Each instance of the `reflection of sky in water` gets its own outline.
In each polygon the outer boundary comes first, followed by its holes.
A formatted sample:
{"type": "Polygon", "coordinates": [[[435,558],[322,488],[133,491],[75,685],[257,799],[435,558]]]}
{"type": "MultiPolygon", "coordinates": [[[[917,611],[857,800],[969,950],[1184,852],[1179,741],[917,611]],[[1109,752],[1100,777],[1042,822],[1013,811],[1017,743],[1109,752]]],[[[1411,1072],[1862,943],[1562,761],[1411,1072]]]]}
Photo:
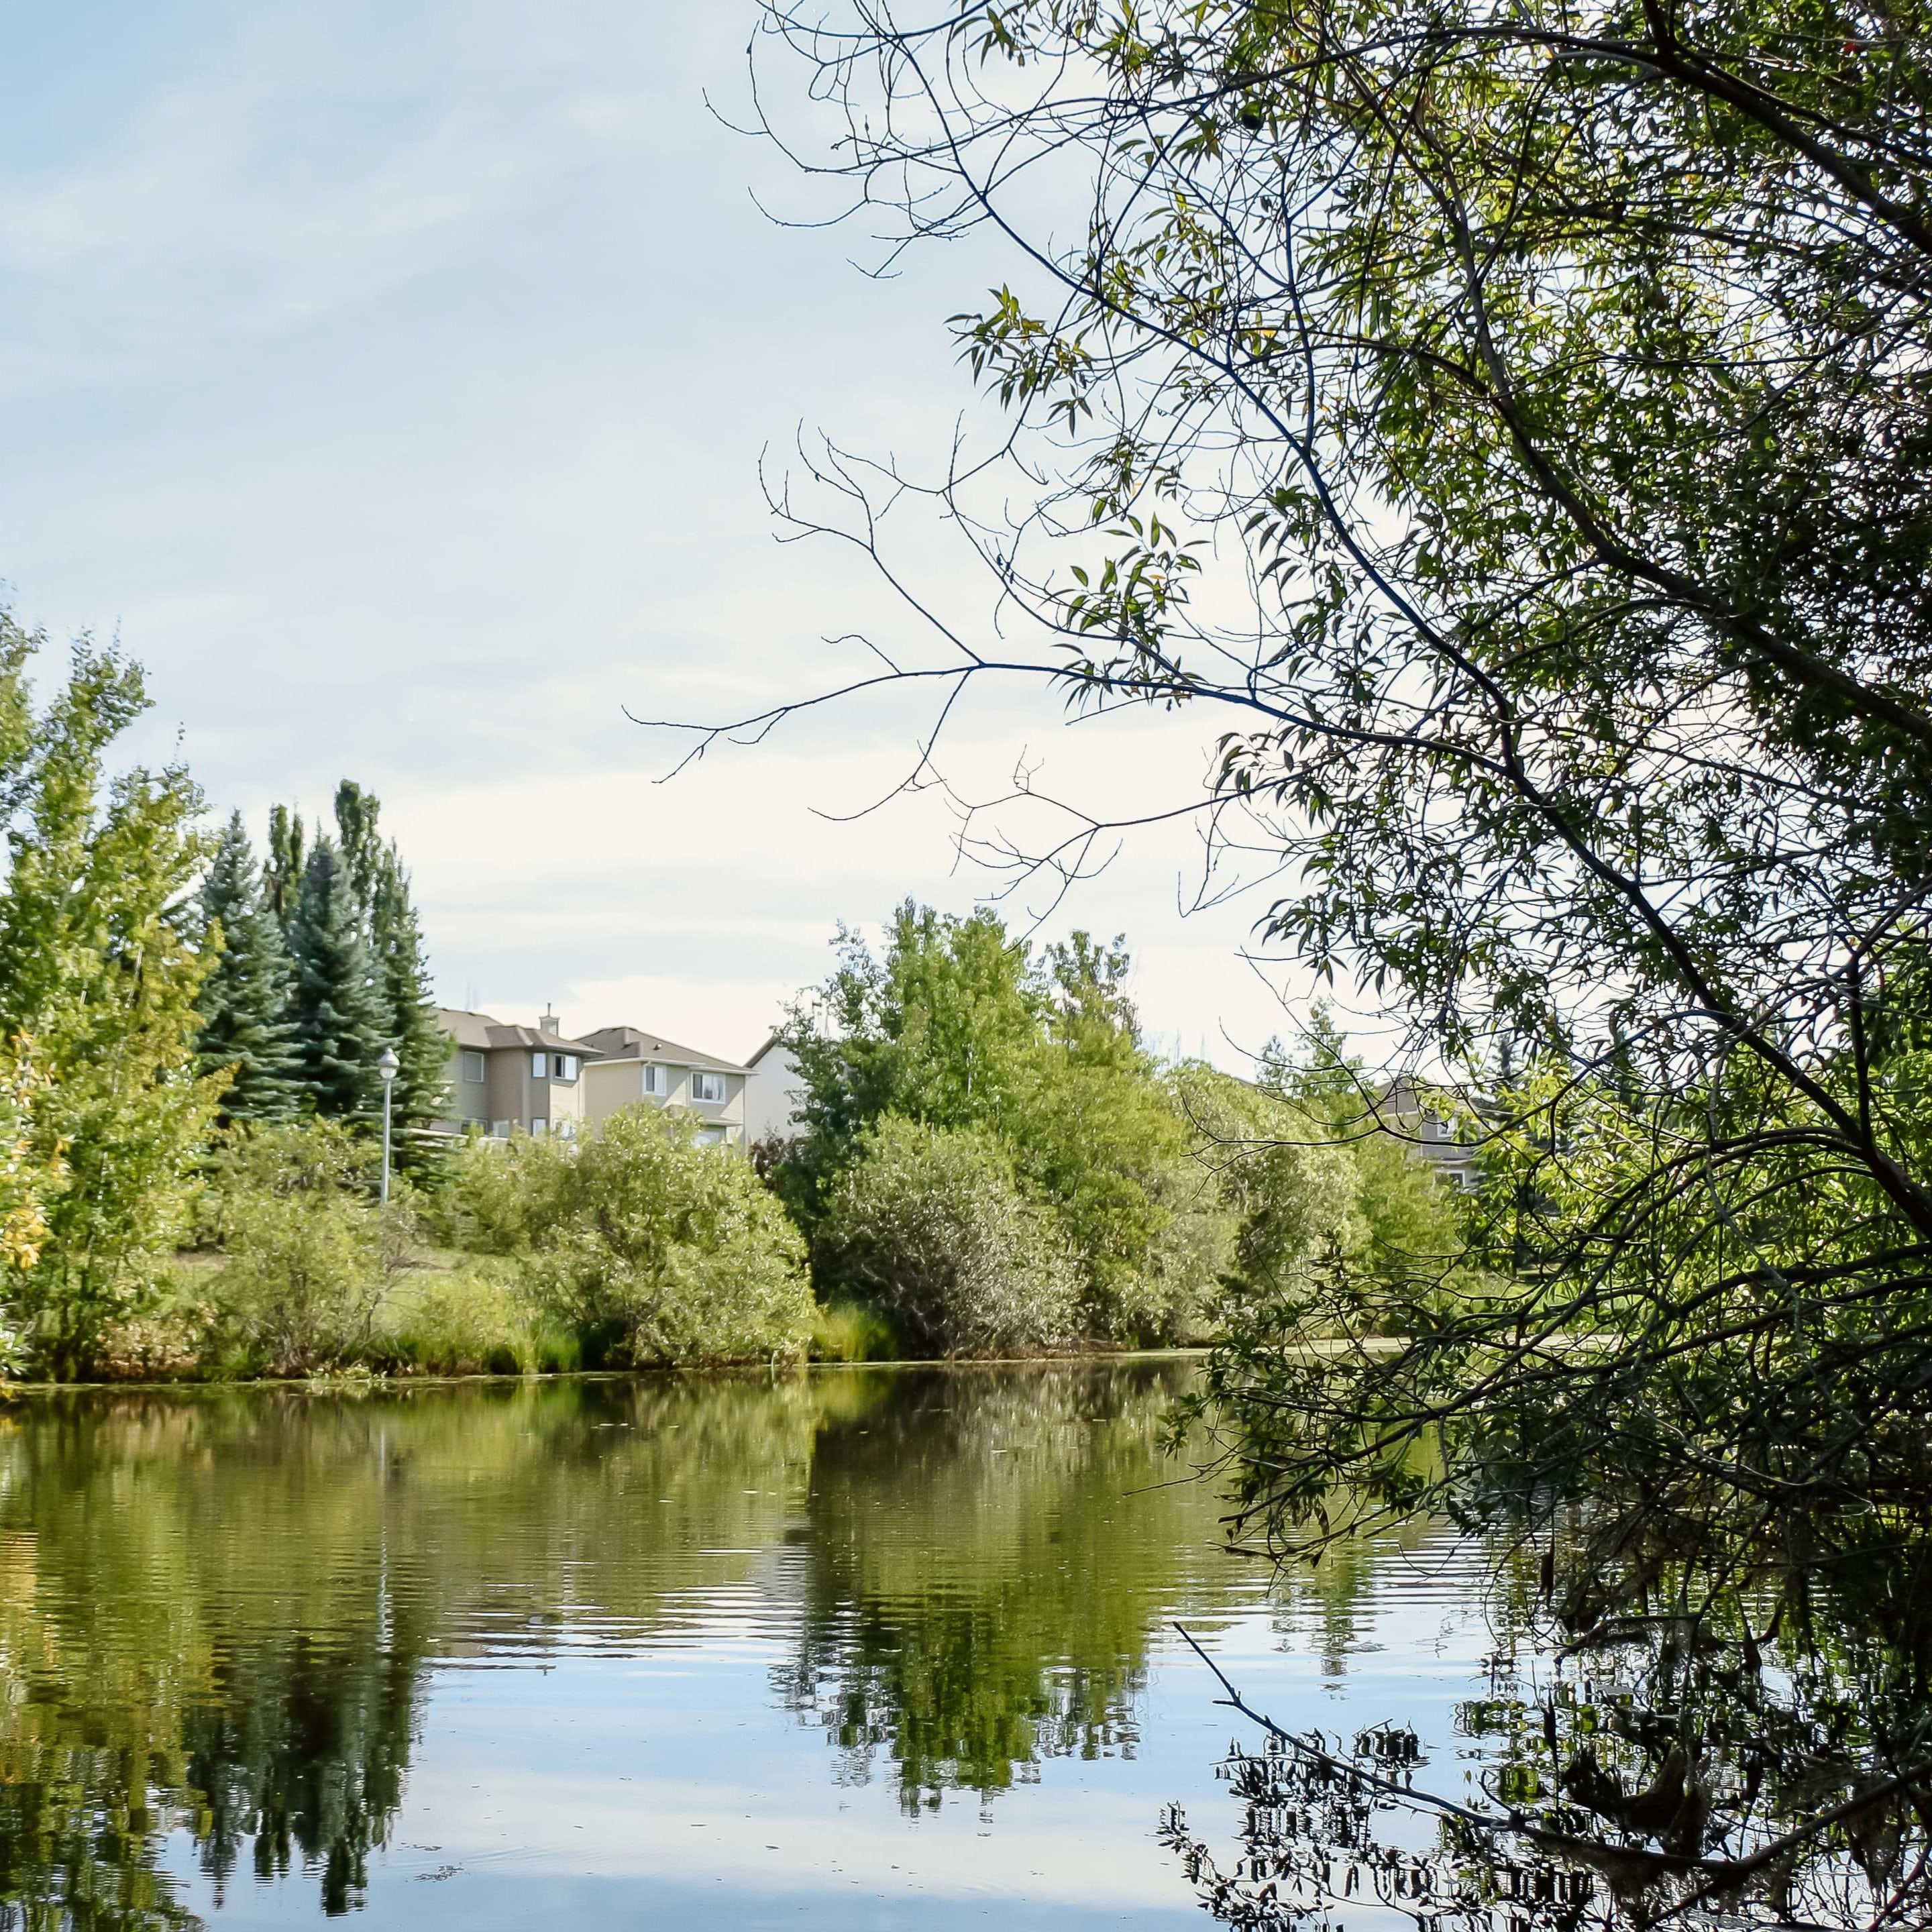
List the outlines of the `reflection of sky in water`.
{"type": "MultiPolygon", "coordinates": [[[[910,1927],[959,1924],[1198,1926],[1207,1922],[1154,1832],[1163,1805],[1178,1801],[1218,1844],[1235,1812],[1212,1766],[1231,1736],[1258,1744],[1250,1726],[1213,1702],[1218,1687],[1176,1639],[1156,1644],[1129,1752],[1042,1760],[1033,1780],[991,1796],[948,1792],[938,1810],[903,1815],[884,1762],[866,1784],[841,1782],[825,1737],[779,1706],[770,1679],[790,1655],[782,1640],[757,1636],[743,1592],[721,1592],[715,1634],[652,1654],[571,1647],[550,1663],[440,1667],[389,1846],[372,1854],[363,1924],[428,1928],[532,1924],[910,1927]]],[[[1396,1718],[1421,1733],[1437,1790],[1458,1789],[1452,1710],[1480,1678],[1485,1637],[1455,1573],[1391,1550],[1377,1564],[1340,1675],[1323,1668],[1315,1614],[1244,1615],[1209,1639],[1215,1654],[1256,1706],[1290,1728],[1342,1732],[1396,1718]]],[[[281,1924],[316,1916],[314,1878],[298,1872],[264,1886],[238,1873],[218,1910],[184,1840],[174,1859],[183,1902],[224,1926],[281,1924]]],[[[1420,1819],[1385,1834],[1396,1843],[1430,1833],[1420,1819]]],[[[1383,1921],[1372,1908],[1349,1918],[1366,1928],[1383,1921]]]]}
{"type": "MultiPolygon", "coordinates": [[[[611,1384],[256,1411],[244,1402],[193,1418],[151,1408],[88,1434],[15,1434],[1,1532],[32,1563],[41,1622],[64,1637],[55,1679],[71,1738],[99,1727],[91,1659],[106,1657],[127,1685],[172,1681],[230,1737],[242,1787],[265,1761],[314,1816],[374,1737],[400,1756],[400,1805],[378,1820],[354,1917],[370,1927],[673,1926],[1202,1925],[1205,1916],[1156,1831],[1170,1802],[1231,1862],[1239,1810],[1213,1771],[1231,1738],[1259,1742],[1166,1624],[1179,1616],[1198,1631],[1253,1703],[1288,1726],[1343,1734],[1393,1719],[1420,1732],[1436,1790],[1465,1789],[1451,1714],[1480,1682],[1487,1633],[1473,1611],[1472,1571],[1444,1542],[1358,1552],[1339,1570],[1263,1595],[1264,1571],[1220,1552],[1213,1493],[1172,1484],[1154,1444],[1179,1368],[790,1384],[611,1384]],[[946,1747],[963,1738],[997,1787],[982,1795],[946,1747]],[[909,1737],[926,1741],[922,1772],[902,1778],[909,1737]]],[[[312,1922],[321,1916],[316,1868],[258,1880],[247,1838],[218,1892],[179,1814],[159,1847],[180,1903],[219,1928],[312,1922]]],[[[1404,1843],[1432,1828],[1403,1817],[1383,1834],[1404,1843]]],[[[1351,1910],[1351,1932],[1391,1922],[1351,1910]]]]}

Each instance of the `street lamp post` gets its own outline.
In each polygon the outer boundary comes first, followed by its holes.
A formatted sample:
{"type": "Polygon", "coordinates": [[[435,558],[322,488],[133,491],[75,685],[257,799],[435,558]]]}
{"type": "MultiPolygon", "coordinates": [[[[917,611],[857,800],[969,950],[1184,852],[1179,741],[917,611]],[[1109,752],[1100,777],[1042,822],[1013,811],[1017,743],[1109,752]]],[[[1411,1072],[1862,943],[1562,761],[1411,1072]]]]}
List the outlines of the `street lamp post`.
{"type": "Polygon", "coordinates": [[[400,1069],[400,1060],[392,1048],[386,1047],[376,1065],[383,1088],[382,1120],[382,1152],[380,1199],[386,1205],[390,1196],[392,1160],[392,1105],[394,1082],[400,1069]]]}

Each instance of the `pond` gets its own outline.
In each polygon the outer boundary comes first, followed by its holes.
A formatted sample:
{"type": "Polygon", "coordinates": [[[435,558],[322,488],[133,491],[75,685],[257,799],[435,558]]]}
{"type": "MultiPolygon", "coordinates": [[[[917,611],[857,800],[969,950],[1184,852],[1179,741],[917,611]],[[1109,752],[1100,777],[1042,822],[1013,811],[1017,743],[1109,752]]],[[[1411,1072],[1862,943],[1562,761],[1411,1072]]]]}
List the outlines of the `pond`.
{"type": "Polygon", "coordinates": [[[1206,1922],[1166,1808],[1210,1841],[1234,1832],[1234,1801],[1216,1767],[1233,1737],[1258,1742],[1173,1626],[1192,1630],[1252,1702],[1289,1726],[1345,1736],[1390,1720],[1413,1728],[1436,1787],[1467,1796],[1476,1766],[1456,1713],[1487,1682],[1478,1563],[1438,1532],[1355,1546],[1315,1571],[1281,1579],[1222,1548],[1216,1493],[1160,1449],[1160,1420],[1194,1367],[1157,1360],[1084,1366],[828,1370],[784,1378],[605,1379],[321,1392],[281,1388],[97,1393],[20,1400],[0,1413],[0,1924],[279,1926],[349,1912],[370,1925],[862,1927],[1193,1926],[1206,1922]]]}

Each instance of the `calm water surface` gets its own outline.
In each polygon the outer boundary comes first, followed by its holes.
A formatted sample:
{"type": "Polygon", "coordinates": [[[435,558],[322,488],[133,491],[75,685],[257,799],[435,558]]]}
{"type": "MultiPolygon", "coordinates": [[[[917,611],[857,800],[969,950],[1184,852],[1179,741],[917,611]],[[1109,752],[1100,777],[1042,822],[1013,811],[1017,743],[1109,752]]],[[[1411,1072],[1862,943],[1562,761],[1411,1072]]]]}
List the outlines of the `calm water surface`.
{"type": "Polygon", "coordinates": [[[0,1424],[0,1924],[280,1926],[348,1912],[380,1926],[920,1927],[1204,1924],[1196,1897],[1156,1833],[1171,1801],[1210,1837],[1236,1820],[1214,1764],[1242,1726],[1170,1626],[1184,1622],[1277,1720],[1345,1733],[1388,1718],[1417,1726],[1439,1790],[1460,1786],[1454,1708],[1480,1688],[1486,1642],[1470,1561],[1427,1536],[1359,1549],[1316,1574],[1278,1582],[1220,1548],[1216,1496],[1158,1450],[1160,1418],[1192,1370],[1182,1362],[1082,1368],[823,1372],[797,1378],[491,1384],[350,1395],[269,1390],[91,1396],[16,1402],[0,1424]]]}

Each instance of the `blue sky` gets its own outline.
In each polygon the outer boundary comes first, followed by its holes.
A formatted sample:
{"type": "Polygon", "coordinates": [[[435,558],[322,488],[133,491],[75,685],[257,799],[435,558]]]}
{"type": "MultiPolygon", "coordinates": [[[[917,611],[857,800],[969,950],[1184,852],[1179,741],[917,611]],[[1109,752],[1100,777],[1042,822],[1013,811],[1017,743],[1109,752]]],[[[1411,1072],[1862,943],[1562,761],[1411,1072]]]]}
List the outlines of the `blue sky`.
{"type": "MultiPolygon", "coordinates": [[[[114,634],[149,668],[157,707],[143,752],[180,741],[213,806],[261,820],[274,798],[322,805],[344,772],[375,788],[414,868],[445,998],[524,1018],[550,1000],[572,1026],[641,1023],[727,1054],[750,1050],[788,992],[823,973],[834,922],[874,921],[905,892],[964,910],[990,882],[953,866],[946,808],[931,794],[842,824],[907,765],[916,719],[892,703],[828,712],[663,786],[670,748],[623,715],[704,715],[820,683],[851,659],[824,640],[859,628],[899,642],[904,622],[855,558],[775,544],[758,481],[760,453],[818,428],[871,452],[936,455],[974,400],[942,326],[1004,269],[976,247],[931,253],[887,284],[858,274],[860,235],[774,226],[752,198],[804,215],[821,208],[770,151],[727,130],[705,105],[742,111],[748,4],[500,3],[5,4],[0,150],[0,574],[16,616],[53,635],[114,634]]],[[[1172,833],[1139,840],[1057,918],[1130,936],[1145,1019],[1163,1042],[1233,1061],[1282,1024],[1273,992],[1239,955],[1260,905],[1250,899],[1184,920],[1192,841],[1172,833]]],[[[1019,758],[1108,810],[1178,795],[1200,772],[1204,746],[1164,718],[1066,730],[1051,698],[1013,690],[970,706],[954,734],[947,774],[968,792],[997,792],[1019,758]]],[[[909,550],[934,594],[971,617],[982,592],[924,532],[909,550]]]]}

